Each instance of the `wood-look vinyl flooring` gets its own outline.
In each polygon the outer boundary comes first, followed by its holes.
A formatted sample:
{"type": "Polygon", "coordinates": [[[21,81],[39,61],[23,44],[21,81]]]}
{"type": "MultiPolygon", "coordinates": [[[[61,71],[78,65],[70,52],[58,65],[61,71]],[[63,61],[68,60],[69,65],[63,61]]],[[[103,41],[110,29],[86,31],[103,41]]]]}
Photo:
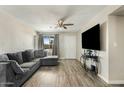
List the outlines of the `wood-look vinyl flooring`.
{"type": "Polygon", "coordinates": [[[59,60],[60,64],[57,66],[41,66],[35,73],[23,86],[24,87],[105,87],[110,86],[108,85],[97,76],[89,72],[87,72],[82,68],[81,63],[75,60],[59,60]]]}

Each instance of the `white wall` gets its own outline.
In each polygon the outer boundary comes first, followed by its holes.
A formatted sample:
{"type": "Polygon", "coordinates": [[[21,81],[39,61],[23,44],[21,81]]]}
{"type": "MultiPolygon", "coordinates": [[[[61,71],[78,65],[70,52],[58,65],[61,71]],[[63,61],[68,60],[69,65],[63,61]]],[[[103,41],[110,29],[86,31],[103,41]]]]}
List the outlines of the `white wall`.
{"type": "Polygon", "coordinates": [[[1,10],[0,11],[0,54],[10,52],[14,52],[23,50],[28,49],[33,49],[33,44],[34,44],[33,40],[33,36],[35,35],[34,31],[29,27],[21,22],[22,21],[18,20],[12,16],[8,14],[1,10]]]}
{"type": "Polygon", "coordinates": [[[101,24],[100,27],[100,43],[101,47],[100,54],[100,62],[99,73],[98,73],[101,78],[103,78],[107,83],[109,80],[109,63],[108,59],[109,61],[108,56],[109,58],[108,52],[109,54],[108,49],[108,22],[105,22],[101,24]]]}
{"type": "Polygon", "coordinates": [[[109,28],[108,26],[109,30],[109,79],[110,83],[117,83],[121,84],[120,83],[124,84],[124,72],[123,74],[124,68],[124,16],[109,16],[109,26],[108,24],[109,28]]]}
{"type": "Polygon", "coordinates": [[[80,32],[77,33],[77,51],[76,49],[77,53],[76,52],[77,56],[77,59],[80,60],[81,53],[83,53],[83,49],[81,47],[81,33],[85,31],[90,28],[99,23],[101,26],[102,27],[101,30],[104,34],[103,35],[104,39],[103,37],[104,42],[102,42],[102,46],[104,46],[101,48],[105,49],[100,52],[101,59],[101,63],[100,66],[101,64],[99,71],[100,69],[99,75],[101,78],[107,82],[109,82],[109,66],[108,59],[109,61],[108,52],[108,42],[109,44],[108,39],[108,23],[107,25],[108,21],[107,23],[108,17],[108,15],[120,7],[121,6],[109,6],[107,7],[91,20],[89,21],[91,22],[89,22],[83,26],[82,25],[82,30],[81,28],[80,32]],[[106,45],[105,43],[106,41],[106,45]],[[104,32],[105,31],[107,32],[104,32]]]}
{"type": "Polygon", "coordinates": [[[71,32],[63,32],[65,33],[60,33],[59,35],[60,49],[60,59],[76,59],[76,33],[74,32],[75,33],[71,32]]]}

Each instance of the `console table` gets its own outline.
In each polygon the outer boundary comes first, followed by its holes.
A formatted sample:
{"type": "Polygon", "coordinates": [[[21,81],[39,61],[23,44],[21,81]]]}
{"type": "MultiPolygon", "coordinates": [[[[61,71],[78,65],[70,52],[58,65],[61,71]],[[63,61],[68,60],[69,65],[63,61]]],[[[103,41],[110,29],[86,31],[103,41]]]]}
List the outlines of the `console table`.
{"type": "MultiPolygon", "coordinates": [[[[100,62],[99,57],[99,56],[95,54],[93,54],[91,50],[86,51],[85,49],[84,54],[82,54],[81,58],[83,58],[83,66],[86,71],[90,70],[90,69],[87,68],[87,63],[86,65],[87,61],[87,60],[91,60],[91,63],[94,62],[95,68],[95,72],[94,70],[95,74],[98,74],[99,60],[100,62]]],[[[94,53],[96,53],[95,51],[94,53]]],[[[91,70],[92,71],[92,68],[91,70]]]]}

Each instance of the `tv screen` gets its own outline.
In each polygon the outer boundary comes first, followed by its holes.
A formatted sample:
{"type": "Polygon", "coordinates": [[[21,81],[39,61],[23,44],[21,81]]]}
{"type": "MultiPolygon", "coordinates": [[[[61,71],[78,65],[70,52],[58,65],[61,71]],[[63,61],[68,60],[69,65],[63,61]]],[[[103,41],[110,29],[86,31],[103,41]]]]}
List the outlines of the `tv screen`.
{"type": "Polygon", "coordinates": [[[82,48],[86,49],[99,50],[100,50],[100,25],[98,24],[88,30],[82,33],[82,48]]]}

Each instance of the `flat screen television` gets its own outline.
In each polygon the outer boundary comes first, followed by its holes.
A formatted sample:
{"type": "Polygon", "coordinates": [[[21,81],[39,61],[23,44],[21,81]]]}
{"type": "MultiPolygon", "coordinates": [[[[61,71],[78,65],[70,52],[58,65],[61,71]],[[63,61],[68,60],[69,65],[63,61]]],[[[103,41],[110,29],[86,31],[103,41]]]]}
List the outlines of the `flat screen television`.
{"type": "Polygon", "coordinates": [[[98,24],[93,27],[82,33],[82,48],[86,49],[99,50],[100,50],[100,25],[98,24]]]}

